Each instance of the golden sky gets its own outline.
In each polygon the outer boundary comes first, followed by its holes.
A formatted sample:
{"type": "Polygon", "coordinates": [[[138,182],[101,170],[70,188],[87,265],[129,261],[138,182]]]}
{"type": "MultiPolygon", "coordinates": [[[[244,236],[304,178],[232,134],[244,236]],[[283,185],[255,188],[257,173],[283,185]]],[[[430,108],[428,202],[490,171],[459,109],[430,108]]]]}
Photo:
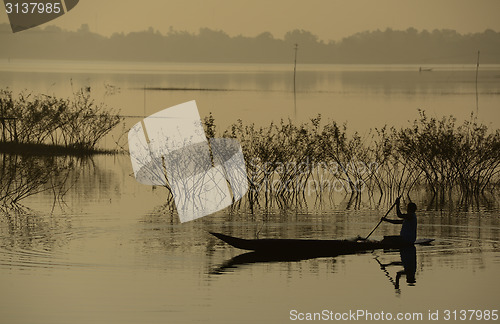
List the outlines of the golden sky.
{"type": "MultiPolygon", "coordinates": [[[[282,38],[285,33],[296,28],[309,30],[324,40],[339,40],[344,37],[360,31],[391,28],[402,29],[413,27],[419,30],[426,29],[445,28],[454,29],[461,33],[481,32],[489,28],[500,32],[500,0],[351,0],[347,1],[329,0],[172,0],[133,0],[80,0],[79,4],[67,14],[49,23],[71,30],[76,30],[83,24],[88,24],[91,31],[107,35],[117,32],[126,32],[144,30],[151,26],[164,34],[171,26],[176,30],[195,32],[202,27],[223,30],[232,36],[240,34],[247,36],[254,36],[262,32],[269,31],[277,38],[282,38]]],[[[0,14],[0,23],[8,22],[6,14],[0,14]]]]}

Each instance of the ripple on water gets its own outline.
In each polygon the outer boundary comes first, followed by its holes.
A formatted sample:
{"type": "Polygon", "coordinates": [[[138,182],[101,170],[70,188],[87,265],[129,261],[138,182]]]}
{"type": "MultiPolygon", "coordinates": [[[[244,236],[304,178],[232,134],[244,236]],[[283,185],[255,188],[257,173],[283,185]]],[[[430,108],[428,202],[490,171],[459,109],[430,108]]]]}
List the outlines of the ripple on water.
{"type": "Polygon", "coordinates": [[[89,265],[84,263],[72,262],[71,254],[66,247],[73,241],[90,236],[99,231],[95,228],[87,227],[81,227],[75,228],[68,216],[61,216],[47,215],[24,212],[3,214],[0,220],[0,269],[21,270],[39,268],[59,268],[84,267],[89,265]]]}

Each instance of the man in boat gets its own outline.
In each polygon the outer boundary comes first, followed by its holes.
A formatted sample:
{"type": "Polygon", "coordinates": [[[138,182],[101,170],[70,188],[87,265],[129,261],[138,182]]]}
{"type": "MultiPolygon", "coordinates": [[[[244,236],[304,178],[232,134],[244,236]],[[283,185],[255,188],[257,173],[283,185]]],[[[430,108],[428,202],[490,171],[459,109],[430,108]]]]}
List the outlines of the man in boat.
{"type": "Polygon", "coordinates": [[[382,221],[388,222],[394,224],[402,224],[401,230],[399,236],[385,236],[383,241],[394,242],[399,242],[407,244],[412,244],[415,242],[417,234],[417,219],[416,212],[417,208],[416,204],[412,202],[408,203],[407,208],[407,213],[403,214],[400,209],[400,199],[399,196],[396,200],[396,204],[397,216],[401,219],[389,219],[385,217],[382,218],[382,221]]]}

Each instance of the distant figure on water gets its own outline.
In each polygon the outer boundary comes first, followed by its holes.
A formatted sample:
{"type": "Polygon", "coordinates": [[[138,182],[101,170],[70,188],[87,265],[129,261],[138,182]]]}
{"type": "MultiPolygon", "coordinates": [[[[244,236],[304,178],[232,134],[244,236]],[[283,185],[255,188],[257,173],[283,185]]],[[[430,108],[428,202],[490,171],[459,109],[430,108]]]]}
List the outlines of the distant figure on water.
{"type": "Polygon", "coordinates": [[[390,241],[401,241],[405,243],[413,244],[416,240],[417,232],[417,218],[416,213],[417,207],[415,203],[411,202],[407,205],[407,213],[405,214],[401,213],[400,206],[400,198],[398,197],[396,201],[397,216],[401,219],[389,219],[383,216],[382,220],[393,224],[402,224],[401,230],[399,236],[385,236],[383,240],[390,241]]]}

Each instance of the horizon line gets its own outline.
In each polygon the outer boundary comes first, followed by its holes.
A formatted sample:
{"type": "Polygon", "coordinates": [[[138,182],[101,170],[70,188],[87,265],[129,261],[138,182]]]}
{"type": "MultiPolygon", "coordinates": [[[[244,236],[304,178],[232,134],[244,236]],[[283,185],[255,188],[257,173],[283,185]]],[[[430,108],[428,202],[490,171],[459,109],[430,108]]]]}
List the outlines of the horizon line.
{"type": "MultiPolygon", "coordinates": [[[[170,32],[186,34],[192,36],[199,36],[202,30],[207,30],[220,33],[223,33],[232,39],[241,37],[250,39],[259,37],[260,35],[269,34],[273,40],[284,40],[287,34],[296,31],[305,32],[317,37],[316,42],[323,43],[340,42],[347,38],[360,34],[368,33],[394,31],[395,32],[406,32],[410,30],[415,30],[419,34],[426,32],[430,34],[435,31],[453,31],[458,35],[463,36],[479,34],[483,34],[488,31],[491,31],[495,33],[500,33],[500,31],[497,31],[491,28],[487,28],[480,32],[473,32],[461,33],[455,29],[449,28],[420,29],[410,26],[405,29],[394,29],[390,27],[383,29],[379,28],[375,29],[359,31],[348,35],[336,40],[332,39],[320,39],[318,35],[309,30],[301,28],[294,28],[289,30],[281,37],[276,37],[271,31],[263,31],[254,36],[242,35],[244,34],[231,35],[226,31],[222,29],[213,29],[209,27],[199,27],[197,32],[190,32],[186,30],[178,30],[170,26],[167,32],[151,26],[145,29],[125,32],[126,31],[116,31],[108,35],[103,34],[96,31],[91,31],[89,23],[82,23],[78,29],[74,30],[68,29],[54,25],[45,25],[32,28],[22,31],[27,33],[39,31],[50,33],[56,30],[63,32],[78,32],[83,31],[98,35],[108,39],[115,35],[122,35],[126,36],[131,34],[148,32],[157,33],[164,37],[168,37],[170,32]]],[[[0,26],[5,25],[10,27],[10,23],[4,21],[0,26]]]]}

